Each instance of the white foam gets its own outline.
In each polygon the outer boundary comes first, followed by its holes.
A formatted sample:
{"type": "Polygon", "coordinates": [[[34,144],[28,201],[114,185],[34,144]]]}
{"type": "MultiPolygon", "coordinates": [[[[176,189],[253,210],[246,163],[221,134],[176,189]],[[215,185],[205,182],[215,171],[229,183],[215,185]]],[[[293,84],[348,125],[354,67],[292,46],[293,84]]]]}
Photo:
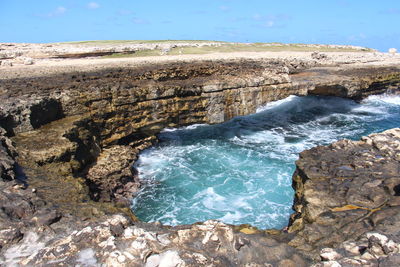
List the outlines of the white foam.
{"type": "Polygon", "coordinates": [[[292,95],[289,96],[283,99],[275,101],[270,102],[265,105],[260,107],[256,109],[256,112],[260,112],[275,108],[286,103],[288,103],[296,100],[299,97],[292,95]]]}
{"type": "Polygon", "coordinates": [[[364,102],[378,101],[390,104],[396,105],[400,105],[400,95],[393,95],[387,94],[383,94],[381,95],[375,95],[367,97],[363,102],[366,103],[364,102]]]}
{"type": "Polygon", "coordinates": [[[228,212],[222,217],[218,219],[220,220],[227,223],[233,223],[237,221],[238,221],[244,217],[242,213],[238,211],[234,211],[232,214],[232,212],[228,212]]]}
{"type": "Polygon", "coordinates": [[[201,195],[202,199],[202,202],[205,207],[209,209],[219,210],[223,210],[227,207],[225,202],[226,198],[216,193],[212,187],[208,187],[207,189],[195,194],[194,198],[199,198],[201,195]]]}
{"type": "Polygon", "coordinates": [[[170,132],[174,132],[178,130],[192,130],[197,128],[199,127],[206,126],[209,124],[195,124],[191,125],[177,128],[166,128],[161,131],[161,133],[170,132]]]}

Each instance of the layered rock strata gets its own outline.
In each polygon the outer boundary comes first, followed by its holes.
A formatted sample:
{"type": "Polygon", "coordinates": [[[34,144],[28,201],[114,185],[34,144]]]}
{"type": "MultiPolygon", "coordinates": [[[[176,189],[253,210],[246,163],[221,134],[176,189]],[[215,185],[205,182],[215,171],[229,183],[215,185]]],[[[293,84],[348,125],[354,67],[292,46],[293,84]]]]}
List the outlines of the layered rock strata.
{"type": "Polygon", "coordinates": [[[342,141],[329,148],[320,147],[302,154],[294,178],[296,193],[295,211],[287,234],[280,231],[261,231],[248,227],[235,227],[211,221],[196,225],[171,228],[155,224],[131,223],[136,220],[126,207],[127,202],[140,185],[139,177],[131,166],[140,151],[156,142],[156,136],[162,129],[200,123],[219,123],[237,116],[250,114],[266,103],[293,95],[322,94],[360,99],[368,95],[398,88],[400,83],[400,69],[395,65],[361,67],[357,66],[323,66],[315,62],[296,63],[273,59],[264,61],[244,60],[191,62],[105,69],[89,72],[78,72],[19,78],[0,79],[1,105],[0,115],[1,137],[1,209],[2,263],[7,264],[19,263],[24,265],[101,264],[128,266],[135,264],[153,266],[169,261],[181,266],[218,265],[223,266],[252,264],[257,267],[266,262],[279,266],[302,266],[318,259],[318,251],[325,246],[335,247],[347,240],[354,240],[388,222],[396,207],[394,168],[399,168],[397,155],[398,135],[396,131],[372,137],[361,142],[342,141]],[[335,165],[339,154],[342,159],[339,166],[335,165]],[[369,169],[358,164],[373,164],[369,169]],[[363,185],[365,190],[354,190],[363,185]],[[375,161],[370,158],[379,154],[375,161]],[[112,217],[116,213],[126,214],[112,217]],[[90,246],[84,245],[90,239],[90,246]]]}

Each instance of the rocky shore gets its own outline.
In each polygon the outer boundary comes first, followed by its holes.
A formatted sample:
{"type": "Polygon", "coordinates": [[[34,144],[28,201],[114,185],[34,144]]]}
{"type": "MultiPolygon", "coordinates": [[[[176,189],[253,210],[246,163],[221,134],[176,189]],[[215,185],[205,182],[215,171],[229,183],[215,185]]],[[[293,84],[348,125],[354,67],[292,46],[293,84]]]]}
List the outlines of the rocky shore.
{"type": "Polygon", "coordinates": [[[155,143],[157,134],[166,127],[176,127],[199,123],[220,123],[237,116],[254,113],[259,106],[292,95],[332,95],[359,100],[369,95],[396,91],[400,84],[400,57],[396,55],[380,55],[366,52],[326,53],[322,56],[311,52],[277,54],[229,54],[181,58],[149,59],[120,59],[116,60],[90,59],[83,61],[65,60],[65,66],[55,63],[0,67],[0,188],[0,265],[49,266],[79,265],[84,266],[247,266],[309,266],[313,264],[317,266],[394,266],[400,262],[398,215],[400,130],[396,129],[369,136],[358,142],[343,140],[326,147],[317,147],[301,153],[293,179],[295,194],[294,210],[288,230],[260,230],[247,225],[233,226],[214,221],[175,227],[139,222],[129,209],[129,199],[140,186],[140,180],[132,165],[140,151],[155,143]]]}

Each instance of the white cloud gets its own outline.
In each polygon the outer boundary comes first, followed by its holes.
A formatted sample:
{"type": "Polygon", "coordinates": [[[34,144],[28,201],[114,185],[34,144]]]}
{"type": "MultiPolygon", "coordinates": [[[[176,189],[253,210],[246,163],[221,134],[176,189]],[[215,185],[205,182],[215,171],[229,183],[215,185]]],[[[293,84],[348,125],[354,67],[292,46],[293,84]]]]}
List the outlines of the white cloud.
{"type": "Polygon", "coordinates": [[[264,25],[266,27],[270,28],[274,26],[275,24],[276,23],[272,20],[268,20],[264,25]]]}
{"type": "Polygon", "coordinates": [[[286,14],[268,15],[262,15],[257,13],[252,16],[253,20],[257,22],[258,26],[269,28],[280,28],[285,26],[286,24],[291,18],[290,16],[286,14]]]}
{"type": "Polygon", "coordinates": [[[224,6],[220,6],[219,9],[223,11],[227,11],[230,10],[230,7],[223,5],[224,6]]]}
{"type": "Polygon", "coordinates": [[[120,15],[126,16],[127,15],[131,15],[134,13],[130,10],[118,10],[117,14],[120,15]]]}
{"type": "Polygon", "coordinates": [[[136,24],[148,24],[150,23],[146,20],[141,18],[135,17],[133,17],[132,20],[133,23],[136,24]]]}
{"type": "Polygon", "coordinates": [[[260,20],[264,17],[257,13],[253,15],[253,19],[256,20],[260,20]]]}
{"type": "Polygon", "coordinates": [[[64,7],[61,6],[57,8],[55,12],[57,14],[64,14],[65,13],[67,9],[64,7]]]}
{"type": "Polygon", "coordinates": [[[87,7],[90,9],[96,9],[100,7],[101,6],[97,3],[95,2],[91,2],[87,4],[87,7]]]}
{"type": "Polygon", "coordinates": [[[347,39],[350,41],[360,41],[368,38],[367,37],[364,33],[360,33],[358,34],[357,34],[349,36],[348,37],[347,39]]]}
{"type": "Polygon", "coordinates": [[[41,16],[48,17],[53,17],[60,16],[66,13],[67,9],[65,8],[66,7],[60,6],[58,7],[54,10],[45,15],[41,15],[41,16]]]}

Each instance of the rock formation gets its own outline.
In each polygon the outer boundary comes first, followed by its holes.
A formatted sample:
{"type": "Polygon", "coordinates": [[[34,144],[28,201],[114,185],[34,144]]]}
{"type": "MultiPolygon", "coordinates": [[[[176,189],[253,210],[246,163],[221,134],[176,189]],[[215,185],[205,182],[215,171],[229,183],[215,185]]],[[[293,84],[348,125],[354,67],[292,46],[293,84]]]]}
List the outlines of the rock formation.
{"type": "Polygon", "coordinates": [[[347,240],[359,240],[366,232],[378,231],[397,242],[399,241],[399,235],[398,218],[400,206],[399,190],[400,182],[399,176],[400,148],[400,129],[392,129],[379,134],[375,134],[365,137],[360,141],[341,140],[326,147],[321,146],[302,152],[299,159],[296,163],[297,168],[293,178],[293,186],[296,192],[294,206],[296,212],[292,215],[289,232],[296,232],[296,237],[291,240],[289,244],[304,251],[312,251],[317,247],[334,247],[347,240]]]}
{"type": "Polygon", "coordinates": [[[126,204],[141,184],[132,164],[140,151],[156,142],[156,135],[165,127],[176,127],[198,123],[219,123],[240,115],[254,113],[257,108],[271,101],[282,99],[290,95],[305,95],[309,94],[332,95],[356,99],[398,88],[400,83],[400,68],[397,64],[375,65],[333,65],[323,61],[273,59],[267,60],[238,60],[182,62],[120,67],[106,67],[96,70],[59,72],[18,76],[9,72],[0,79],[1,108],[0,113],[0,172],[1,176],[0,211],[0,264],[43,265],[94,265],[102,263],[111,266],[165,266],[197,266],[201,265],[222,266],[262,266],[267,263],[277,266],[306,266],[319,259],[320,250],[329,246],[332,256],[322,256],[323,260],[330,260],[344,263],[352,257],[362,257],[367,252],[389,263],[398,259],[396,223],[399,163],[398,151],[400,144],[398,129],[365,138],[360,142],[340,141],[328,147],[318,147],[302,153],[293,180],[296,195],[289,233],[278,230],[260,230],[247,226],[232,226],[213,221],[186,226],[172,227],[138,222],[126,204]],[[345,241],[364,244],[372,232],[388,236],[382,248],[390,242],[390,249],[379,254],[373,246],[356,254],[341,253],[345,241]]]}

